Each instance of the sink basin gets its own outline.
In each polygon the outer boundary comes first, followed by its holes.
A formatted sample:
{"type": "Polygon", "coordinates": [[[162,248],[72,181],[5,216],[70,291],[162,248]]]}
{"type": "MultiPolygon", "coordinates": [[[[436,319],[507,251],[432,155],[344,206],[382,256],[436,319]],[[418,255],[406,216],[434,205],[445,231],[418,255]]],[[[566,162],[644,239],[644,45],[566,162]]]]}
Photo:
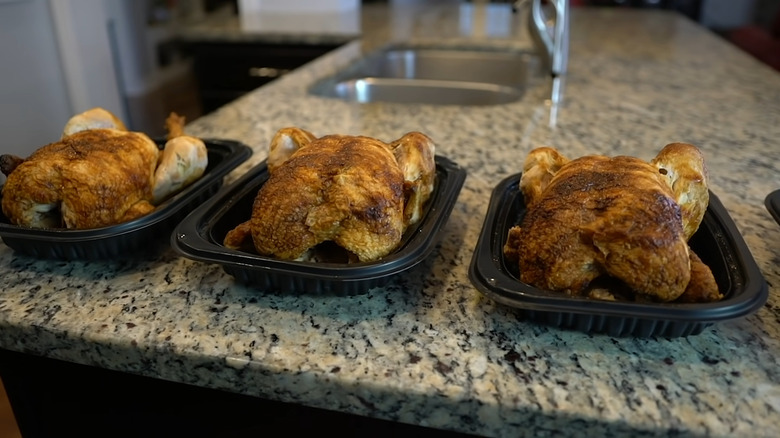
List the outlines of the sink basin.
{"type": "Polygon", "coordinates": [[[401,79],[374,77],[367,77],[338,82],[321,95],[360,103],[379,102],[406,103],[422,103],[442,105],[493,105],[510,103],[519,99],[522,95],[522,89],[485,83],[473,82],[446,81],[419,79],[401,79]]]}
{"type": "Polygon", "coordinates": [[[521,99],[527,86],[536,58],[528,53],[520,52],[484,50],[438,49],[414,49],[394,48],[383,50],[370,54],[332,76],[315,83],[310,90],[311,94],[362,103],[377,102],[410,103],[421,103],[443,105],[496,105],[510,103],[521,99]]]}

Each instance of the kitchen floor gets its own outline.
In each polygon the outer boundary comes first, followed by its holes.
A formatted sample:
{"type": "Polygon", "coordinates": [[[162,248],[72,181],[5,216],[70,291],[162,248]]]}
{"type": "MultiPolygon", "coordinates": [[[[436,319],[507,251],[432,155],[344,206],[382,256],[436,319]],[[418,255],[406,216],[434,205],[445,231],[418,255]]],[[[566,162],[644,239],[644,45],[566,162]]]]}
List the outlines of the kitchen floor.
{"type": "Polygon", "coordinates": [[[15,419],[1,379],[0,381],[0,437],[7,438],[21,438],[21,434],[17,426],[15,419]]]}

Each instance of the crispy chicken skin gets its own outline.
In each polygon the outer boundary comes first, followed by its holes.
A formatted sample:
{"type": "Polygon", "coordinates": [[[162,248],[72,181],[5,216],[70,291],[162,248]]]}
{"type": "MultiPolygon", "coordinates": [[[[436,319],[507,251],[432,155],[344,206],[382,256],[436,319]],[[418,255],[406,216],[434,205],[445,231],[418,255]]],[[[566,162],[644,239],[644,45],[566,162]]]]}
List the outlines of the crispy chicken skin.
{"type": "Polygon", "coordinates": [[[700,150],[693,145],[685,143],[671,143],[662,149],[659,154],[649,162],[664,176],[672,190],[674,198],[681,209],[685,236],[688,240],[697,230],[702,220],[709,203],[708,173],[703,156],[700,150]]]}
{"type": "Polygon", "coordinates": [[[80,131],[64,137],[59,141],[42,147],[16,167],[8,176],[3,189],[2,210],[12,223],[35,228],[56,228],[63,227],[73,229],[91,228],[115,224],[136,218],[153,210],[153,206],[149,201],[151,197],[152,180],[157,163],[159,148],[146,134],[101,128],[80,131]]]}
{"type": "Polygon", "coordinates": [[[705,168],[699,150],[691,145],[676,143],[668,145],[651,163],[632,157],[587,156],[570,161],[552,148],[537,148],[526,159],[520,185],[528,209],[520,225],[510,228],[504,250],[507,259],[518,265],[522,281],[545,289],[561,291],[576,295],[584,294],[593,280],[606,275],[620,280],[642,298],[665,302],[679,299],[696,302],[721,299],[711,272],[689,248],[687,240],[699,226],[708,202],[705,168]]]}
{"type": "Polygon", "coordinates": [[[184,118],[172,113],[167,122],[169,133],[163,153],[146,134],[129,131],[117,117],[102,108],[94,108],[74,116],[67,122],[60,140],[42,147],[25,159],[9,155],[0,155],[0,169],[8,177],[3,189],[2,210],[12,224],[36,228],[54,228],[83,229],[113,225],[135,219],[153,211],[156,205],[202,175],[207,165],[207,151],[203,141],[185,135],[183,131],[184,118]]]}
{"type": "Polygon", "coordinates": [[[681,296],[676,299],[675,302],[686,303],[695,303],[712,302],[721,300],[723,296],[719,291],[717,284],[710,268],[692,251],[689,252],[691,263],[691,279],[686,289],[681,296]]]}
{"type": "Polygon", "coordinates": [[[270,177],[258,192],[254,201],[251,219],[227,233],[224,243],[228,248],[245,249],[249,238],[258,253],[289,260],[301,259],[310,249],[324,242],[332,242],[351,253],[360,261],[369,261],[381,258],[396,248],[406,228],[421,218],[423,205],[432,192],[435,170],[433,142],[423,134],[411,133],[390,144],[364,136],[330,135],[318,138],[306,131],[296,128],[284,128],[277,133],[271,143],[268,162],[270,177]]]}
{"type": "Polygon", "coordinates": [[[404,214],[404,226],[416,223],[422,218],[424,205],[432,193],[435,182],[434,146],[432,141],[426,136],[419,132],[411,132],[392,142],[390,146],[399,168],[402,170],[404,179],[404,197],[405,201],[404,214]]]}
{"type": "Polygon", "coordinates": [[[70,118],[63,129],[62,138],[85,130],[102,128],[109,129],[117,129],[121,131],[128,131],[123,122],[114,114],[102,108],[93,108],[85,111],[70,118]]]}

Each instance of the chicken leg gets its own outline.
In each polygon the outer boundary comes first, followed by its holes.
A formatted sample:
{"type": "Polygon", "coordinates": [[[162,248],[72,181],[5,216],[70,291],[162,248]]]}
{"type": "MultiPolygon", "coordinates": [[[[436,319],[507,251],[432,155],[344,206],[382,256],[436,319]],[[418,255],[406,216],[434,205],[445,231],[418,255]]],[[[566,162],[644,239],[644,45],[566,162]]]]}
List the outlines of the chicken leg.
{"type": "Polygon", "coordinates": [[[186,135],[183,130],[185,119],[175,113],[171,113],[166,121],[166,127],[168,131],[167,140],[159,160],[154,176],[152,196],[152,203],[157,205],[170,196],[176,193],[202,176],[208,166],[208,152],[204,142],[198,138],[186,135]]]}

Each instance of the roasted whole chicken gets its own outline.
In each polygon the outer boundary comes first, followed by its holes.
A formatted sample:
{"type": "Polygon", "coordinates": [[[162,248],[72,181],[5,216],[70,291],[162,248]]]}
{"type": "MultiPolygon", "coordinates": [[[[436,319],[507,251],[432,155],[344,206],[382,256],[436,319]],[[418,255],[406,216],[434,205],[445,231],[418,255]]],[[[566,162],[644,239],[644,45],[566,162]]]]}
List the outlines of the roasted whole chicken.
{"type": "Polygon", "coordinates": [[[257,253],[287,260],[321,261],[314,253],[318,245],[335,245],[347,253],[347,262],[376,260],[394,251],[407,227],[421,220],[425,203],[433,192],[436,172],[434,159],[435,145],[430,138],[420,132],[412,132],[389,144],[365,136],[331,135],[318,138],[309,132],[298,128],[284,128],[277,132],[271,142],[268,160],[269,178],[256,194],[250,219],[228,232],[224,240],[225,247],[236,249],[254,249],[257,253]]]}
{"type": "Polygon", "coordinates": [[[37,228],[85,229],[113,225],[135,219],[153,211],[156,205],[204,174],[208,159],[205,144],[199,139],[183,134],[184,119],[173,113],[166,122],[169,133],[163,152],[145,133],[128,131],[124,124],[111,113],[101,108],[95,108],[70,118],[66,125],[60,140],[42,147],[25,159],[9,155],[0,155],[0,169],[8,177],[2,189],[2,210],[11,223],[22,226],[37,228]]]}
{"type": "Polygon", "coordinates": [[[544,289],[611,300],[628,298],[640,301],[675,302],[701,302],[716,301],[722,298],[711,271],[689,247],[688,240],[698,229],[709,202],[706,166],[701,152],[693,145],[682,143],[667,144],[650,163],[634,157],[585,156],[571,161],[551,147],[536,148],[527,155],[519,185],[528,209],[520,224],[510,229],[504,248],[505,258],[518,266],[521,281],[544,289]],[[618,295],[593,286],[594,280],[607,277],[616,280],[632,293],[628,295],[618,295]]]}

